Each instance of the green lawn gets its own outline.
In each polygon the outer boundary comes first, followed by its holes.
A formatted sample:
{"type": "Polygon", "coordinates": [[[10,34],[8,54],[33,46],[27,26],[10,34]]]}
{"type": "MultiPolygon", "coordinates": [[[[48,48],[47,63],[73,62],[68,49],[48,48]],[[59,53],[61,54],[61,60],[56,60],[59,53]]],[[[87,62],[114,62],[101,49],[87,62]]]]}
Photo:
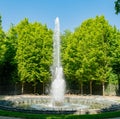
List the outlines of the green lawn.
{"type": "Polygon", "coordinates": [[[116,117],[120,117],[120,111],[114,112],[110,112],[99,114],[85,115],[72,115],[74,114],[68,115],[63,115],[55,114],[57,115],[53,114],[32,114],[28,113],[14,112],[8,111],[0,110],[0,115],[3,116],[17,117],[29,119],[102,119],[116,117]]]}

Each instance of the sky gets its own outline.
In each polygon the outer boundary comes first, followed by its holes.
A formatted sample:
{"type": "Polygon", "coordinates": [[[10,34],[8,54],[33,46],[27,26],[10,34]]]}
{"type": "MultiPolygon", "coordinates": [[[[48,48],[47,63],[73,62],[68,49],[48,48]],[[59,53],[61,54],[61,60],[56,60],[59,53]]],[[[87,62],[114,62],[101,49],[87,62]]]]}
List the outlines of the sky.
{"type": "Polygon", "coordinates": [[[60,26],[61,32],[63,32],[68,29],[73,32],[75,28],[81,25],[82,22],[90,18],[94,18],[97,16],[104,15],[107,21],[113,26],[115,25],[119,30],[120,28],[120,14],[116,15],[115,13],[114,6],[114,1],[116,0],[0,0],[0,14],[2,17],[2,26],[4,31],[8,31],[11,25],[11,24],[16,25],[22,20],[25,18],[28,18],[30,22],[35,22],[35,21],[39,22],[48,26],[48,28],[54,29],[54,22],[56,17],[59,17],[60,21],[60,26]]]}

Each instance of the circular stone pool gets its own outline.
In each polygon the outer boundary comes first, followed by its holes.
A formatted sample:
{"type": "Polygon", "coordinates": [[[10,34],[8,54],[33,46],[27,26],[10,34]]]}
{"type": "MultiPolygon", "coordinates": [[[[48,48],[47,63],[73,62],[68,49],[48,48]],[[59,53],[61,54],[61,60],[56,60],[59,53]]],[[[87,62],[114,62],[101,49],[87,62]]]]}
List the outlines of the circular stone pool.
{"type": "Polygon", "coordinates": [[[20,95],[18,96],[8,96],[0,97],[0,108],[3,109],[7,110],[18,111],[34,113],[62,113],[67,114],[71,113],[80,114],[84,114],[89,113],[89,114],[105,112],[112,111],[120,110],[120,99],[116,99],[99,96],[74,96],[76,95],[70,96],[65,96],[65,99],[63,103],[59,105],[60,104],[53,106],[51,102],[51,98],[48,96],[44,96],[26,95],[20,95]]]}

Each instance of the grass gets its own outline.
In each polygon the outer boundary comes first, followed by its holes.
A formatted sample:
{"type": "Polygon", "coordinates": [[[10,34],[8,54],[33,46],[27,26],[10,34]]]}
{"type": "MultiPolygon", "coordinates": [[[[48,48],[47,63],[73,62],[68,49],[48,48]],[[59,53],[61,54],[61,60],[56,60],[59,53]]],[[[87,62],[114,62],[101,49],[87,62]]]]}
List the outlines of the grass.
{"type": "Polygon", "coordinates": [[[96,114],[88,115],[90,114],[86,115],[72,115],[74,114],[69,115],[71,114],[67,115],[52,114],[33,114],[29,113],[15,112],[10,111],[0,110],[0,116],[5,116],[14,117],[18,117],[28,119],[106,119],[104,118],[108,119],[106,118],[120,117],[120,111],[114,112],[108,112],[100,114],[96,114]]]}

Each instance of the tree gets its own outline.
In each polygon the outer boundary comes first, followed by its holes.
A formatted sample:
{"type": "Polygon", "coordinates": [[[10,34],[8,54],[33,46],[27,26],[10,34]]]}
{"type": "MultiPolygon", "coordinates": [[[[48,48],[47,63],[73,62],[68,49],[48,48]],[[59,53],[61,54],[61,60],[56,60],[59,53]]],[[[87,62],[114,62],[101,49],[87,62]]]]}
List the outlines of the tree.
{"type": "Polygon", "coordinates": [[[19,32],[18,33],[18,47],[16,55],[16,58],[18,62],[18,71],[20,78],[20,79],[23,83],[26,82],[33,82],[34,88],[34,92],[36,92],[36,88],[37,82],[41,82],[45,83],[46,82],[50,79],[50,75],[49,68],[51,64],[52,54],[52,31],[48,29],[46,25],[42,25],[42,24],[36,22],[34,23],[29,23],[27,19],[24,19],[17,27],[19,32]],[[22,26],[22,30],[20,32],[19,30],[22,26]]]}
{"type": "MultiPolygon", "coordinates": [[[[112,49],[112,45],[114,45],[113,41],[113,37],[111,37],[115,35],[113,33],[114,27],[113,29],[105,19],[103,16],[99,17],[97,16],[96,18],[91,20],[91,23],[90,20],[86,21],[87,27],[88,28],[83,30],[88,33],[85,33],[88,40],[86,40],[88,48],[89,49],[86,54],[88,54],[88,68],[86,68],[87,72],[89,72],[90,73],[86,76],[90,76],[87,78],[90,80],[90,84],[91,86],[91,82],[94,80],[100,81],[102,84],[102,91],[104,96],[105,88],[105,82],[106,84],[109,80],[110,74],[112,69],[111,64],[111,60],[112,56],[111,55],[112,49]]],[[[81,48],[83,46],[82,44],[81,48]]],[[[90,90],[92,89],[91,87],[90,90]]],[[[92,92],[91,90],[90,92],[92,92]]]]}
{"type": "MultiPolygon", "coordinates": [[[[5,86],[9,86],[13,84],[13,81],[16,82],[16,78],[14,77],[13,79],[13,74],[15,74],[16,76],[17,72],[15,73],[14,73],[17,68],[14,62],[15,53],[16,51],[15,46],[16,48],[15,44],[15,40],[16,40],[15,36],[13,39],[13,35],[14,31],[13,33],[11,32],[15,30],[12,30],[13,28],[11,30],[9,33],[4,33],[4,31],[2,29],[1,22],[0,24],[0,75],[1,85],[4,85],[4,88],[6,87],[5,86]]],[[[9,89],[5,89],[7,90],[9,91],[9,89]]]]}
{"type": "Polygon", "coordinates": [[[6,34],[6,43],[5,41],[6,49],[5,58],[5,62],[8,68],[8,74],[7,74],[9,77],[12,84],[15,84],[14,90],[16,91],[16,85],[19,81],[18,72],[17,65],[17,61],[15,59],[17,48],[18,37],[16,28],[14,27],[16,26],[11,25],[10,29],[9,30],[6,34]]]}
{"type": "Polygon", "coordinates": [[[7,49],[5,44],[6,40],[6,38],[5,40],[6,36],[2,28],[2,24],[1,15],[0,18],[0,83],[6,82],[5,81],[6,77],[5,79],[6,75],[6,73],[4,69],[5,65],[5,54],[7,49]]]}
{"type": "Polygon", "coordinates": [[[120,13],[120,0],[116,0],[115,3],[115,13],[118,14],[120,13]]]}
{"type": "Polygon", "coordinates": [[[73,84],[77,83],[76,77],[75,76],[76,60],[74,57],[75,57],[76,53],[76,41],[74,40],[77,40],[73,38],[75,37],[73,37],[71,32],[67,30],[68,31],[65,31],[61,38],[62,38],[62,63],[64,68],[63,68],[64,70],[65,78],[69,88],[72,88],[74,91],[77,86],[76,87],[73,85],[71,84],[75,83],[73,84]]]}
{"type": "Polygon", "coordinates": [[[119,85],[119,89],[118,89],[120,92],[120,31],[116,29],[116,26],[113,31],[113,34],[115,34],[111,36],[113,40],[112,42],[115,44],[111,47],[112,49],[111,56],[112,54],[111,66],[112,64],[113,74],[114,72],[117,76],[118,81],[119,85]]]}
{"type": "Polygon", "coordinates": [[[5,34],[3,30],[2,29],[2,24],[1,15],[0,17],[0,65],[2,65],[4,61],[4,55],[6,51],[5,42],[5,34]]]}

